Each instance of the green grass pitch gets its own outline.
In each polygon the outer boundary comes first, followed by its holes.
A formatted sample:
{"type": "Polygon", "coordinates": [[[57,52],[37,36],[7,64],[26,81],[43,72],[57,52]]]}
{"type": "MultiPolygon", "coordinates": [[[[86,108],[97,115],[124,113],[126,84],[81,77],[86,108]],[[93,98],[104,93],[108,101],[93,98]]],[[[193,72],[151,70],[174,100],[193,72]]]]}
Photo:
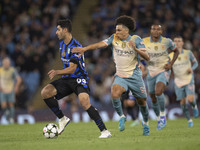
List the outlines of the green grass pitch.
{"type": "Polygon", "coordinates": [[[188,129],[186,119],[180,119],[172,121],[168,120],[166,128],[160,131],[156,131],[156,121],[150,121],[150,136],[142,136],[142,125],[134,127],[130,127],[131,121],[126,122],[126,129],[122,132],[118,132],[118,122],[106,122],[106,126],[112,132],[112,137],[107,139],[99,139],[98,137],[100,133],[94,122],[84,123],[70,123],[66,128],[64,132],[56,139],[45,139],[42,133],[43,128],[48,122],[37,123],[32,125],[27,124],[21,125],[11,125],[7,126],[1,125],[0,128],[0,150],[200,150],[200,118],[197,119],[193,119],[194,123],[194,127],[188,129]]]}

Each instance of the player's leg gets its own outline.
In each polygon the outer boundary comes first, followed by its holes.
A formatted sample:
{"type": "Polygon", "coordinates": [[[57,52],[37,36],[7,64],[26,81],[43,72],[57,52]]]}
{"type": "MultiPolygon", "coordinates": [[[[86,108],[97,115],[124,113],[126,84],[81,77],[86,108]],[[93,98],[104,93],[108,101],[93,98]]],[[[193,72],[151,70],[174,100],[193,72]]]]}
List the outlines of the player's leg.
{"type": "Polygon", "coordinates": [[[87,112],[91,119],[95,122],[101,133],[101,136],[98,138],[106,138],[111,137],[111,133],[107,130],[105,125],[103,121],[96,108],[93,107],[90,103],[89,97],[88,93],[80,93],[78,96],[80,103],[84,110],[87,111],[87,112]]]}
{"type": "Polygon", "coordinates": [[[153,109],[156,115],[157,119],[157,130],[161,130],[160,123],[160,107],[157,99],[155,94],[156,78],[158,76],[152,77],[149,75],[147,77],[147,81],[148,91],[151,98],[152,109],[153,109]]]}
{"type": "Polygon", "coordinates": [[[115,78],[114,82],[112,86],[111,92],[112,96],[112,103],[115,110],[118,114],[120,116],[119,125],[119,130],[122,131],[125,129],[125,124],[126,118],[123,112],[122,106],[120,98],[122,94],[123,93],[128,90],[128,88],[123,78],[121,78],[117,76],[115,76],[115,78]]]}
{"type": "Polygon", "coordinates": [[[160,118],[161,128],[164,128],[165,127],[167,123],[165,111],[165,98],[163,93],[166,85],[168,84],[170,73],[171,75],[171,71],[165,71],[161,73],[157,76],[156,80],[155,93],[155,94],[160,107],[160,118]]]}
{"type": "Polygon", "coordinates": [[[186,103],[186,99],[184,98],[180,100],[180,104],[183,112],[188,122],[188,127],[192,127],[193,126],[193,122],[190,116],[190,115],[188,107],[186,103]]]}
{"type": "Polygon", "coordinates": [[[72,92],[69,88],[67,84],[68,81],[63,80],[59,79],[52,82],[44,87],[41,92],[41,95],[44,101],[51,110],[59,119],[59,125],[58,134],[60,134],[64,131],[65,127],[69,124],[70,120],[69,118],[65,116],[60,108],[57,100],[56,97],[59,97],[59,99],[63,98],[63,97],[68,95],[72,93],[72,92]]]}
{"type": "Polygon", "coordinates": [[[9,117],[9,122],[10,124],[14,124],[15,109],[15,104],[14,106],[15,102],[15,94],[16,93],[12,92],[6,95],[9,97],[7,97],[8,99],[8,103],[9,117]]]}
{"type": "Polygon", "coordinates": [[[10,116],[9,112],[9,108],[7,104],[7,94],[1,93],[0,96],[1,108],[3,112],[3,114],[6,118],[7,121],[9,121],[9,114],[10,116]]]}
{"type": "Polygon", "coordinates": [[[195,91],[194,80],[192,80],[190,84],[186,86],[186,93],[187,97],[186,98],[192,107],[193,111],[193,115],[196,119],[199,115],[199,113],[195,97],[195,91]]]}

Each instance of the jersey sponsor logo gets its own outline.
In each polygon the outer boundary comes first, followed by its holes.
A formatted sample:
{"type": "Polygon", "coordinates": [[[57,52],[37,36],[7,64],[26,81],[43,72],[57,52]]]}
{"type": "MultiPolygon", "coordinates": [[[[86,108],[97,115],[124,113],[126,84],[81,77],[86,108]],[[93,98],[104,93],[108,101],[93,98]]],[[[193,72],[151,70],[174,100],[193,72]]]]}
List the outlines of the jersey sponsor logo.
{"type": "Polygon", "coordinates": [[[117,49],[115,49],[115,52],[119,55],[130,55],[136,53],[133,51],[125,51],[117,49]]]}
{"type": "Polygon", "coordinates": [[[60,59],[66,64],[68,64],[70,61],[70,59],[66,59],[62,58],[60,59]]]}
{"type": "Polygon", "coordinates": [[[159,53],[148,53],[151,58],[156,57],[160,57],[167,54],[166,50],[165,52],[159,53]]]}

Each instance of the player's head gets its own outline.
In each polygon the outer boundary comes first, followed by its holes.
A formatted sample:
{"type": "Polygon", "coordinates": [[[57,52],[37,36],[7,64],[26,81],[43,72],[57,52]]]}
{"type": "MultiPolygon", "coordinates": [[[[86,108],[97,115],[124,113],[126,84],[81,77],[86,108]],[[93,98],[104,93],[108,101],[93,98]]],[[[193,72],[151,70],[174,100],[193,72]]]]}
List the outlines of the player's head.
{"type": "Polygon", "coordinates": [[[57,25],[57,29],[56,33],[59,39],[60,40],[61,40],[65,39],[68,34],[71,34],[72,28],[72,24],[70,20],[69,19],[65,19],[63,20],[58,20],[57,25]]]}
{"type": "Polygon", "coordinates": [[[162,26],[159,24],[153,24],[151,27],[150,32],[152,37],[157,38],[159,38],[162,34],[162,26]]]}
{"type": "Polygon", "coordinates": [[[10,59],[7,57],[5,57],[2,62],[3,67],[4,69],[8,69],[10,66],[10,59]]]}
{"type": "Polygon", "coordinates": [[[136,26],[136,24],[134,18],[124,15],[125,16],[122,16],[118,17],[115,21],[116,30],[116,34],[119,39],[124,40],[124,38],[126,39],[129,34],[130,31],[134,31],[136,26]]]}
{"type": "Polygon", "coordinates": [[[173,40],[175,44],[178,49],[182,49],[184,44],[183,39],[181,36],[175,36],[173,40]]]}

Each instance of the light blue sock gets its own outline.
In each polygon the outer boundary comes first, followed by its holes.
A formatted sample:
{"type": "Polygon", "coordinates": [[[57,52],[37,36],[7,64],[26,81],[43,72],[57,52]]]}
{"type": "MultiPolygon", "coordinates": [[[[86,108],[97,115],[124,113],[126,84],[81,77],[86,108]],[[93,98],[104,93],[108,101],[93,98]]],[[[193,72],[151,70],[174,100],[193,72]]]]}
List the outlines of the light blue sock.
{"type": "Polygon", "coordinates": [[[193,107],[191,108],[195,108],[196,104],[196,100],[192,100],[194,101],[189,104],[193,107]]]}
{"type": "Polygon", "coordinates": [[[143,117],[144,122],[148,122],[149,113],[148,106],[147,104],[144,106],[139,105],[140,110],[143,117]]]}
{"type": "Polygon", "coordinates": [[[120,117],[121,116],[123,115],[123,112],[120,98],[116,99],[112,99],[112,103],[114,108],[120,117]]]}
{"type": "Polygon", "coordinates": [[[192,119],[190,117],[190,116],[189,112],[188,107],[185,103],[184,105],[181,105],[181,107],[185,116],[187,119],[188,120],[192,119]]]}
{"type": "Polygon", "coordinates": [[[165,111],[165,98],[163,93],[162,95],[158,96],[156,96],[157,100],[157,102],[158,102],[160,107],[160,111],[163,112],[165,111]]]}
{"type": "Polygon", "coordinates": [[[158,102],[158,101],[155,103],[152,102],[152,107],[157,117],[161,116],[160,115],[160,108],[158,102]]]}
{"type": "Polygon", "coordinates": [[[15,112],[15,108],[14,107],[10,107],[10,117],[8,117],[14,119],[15,112]]]}

